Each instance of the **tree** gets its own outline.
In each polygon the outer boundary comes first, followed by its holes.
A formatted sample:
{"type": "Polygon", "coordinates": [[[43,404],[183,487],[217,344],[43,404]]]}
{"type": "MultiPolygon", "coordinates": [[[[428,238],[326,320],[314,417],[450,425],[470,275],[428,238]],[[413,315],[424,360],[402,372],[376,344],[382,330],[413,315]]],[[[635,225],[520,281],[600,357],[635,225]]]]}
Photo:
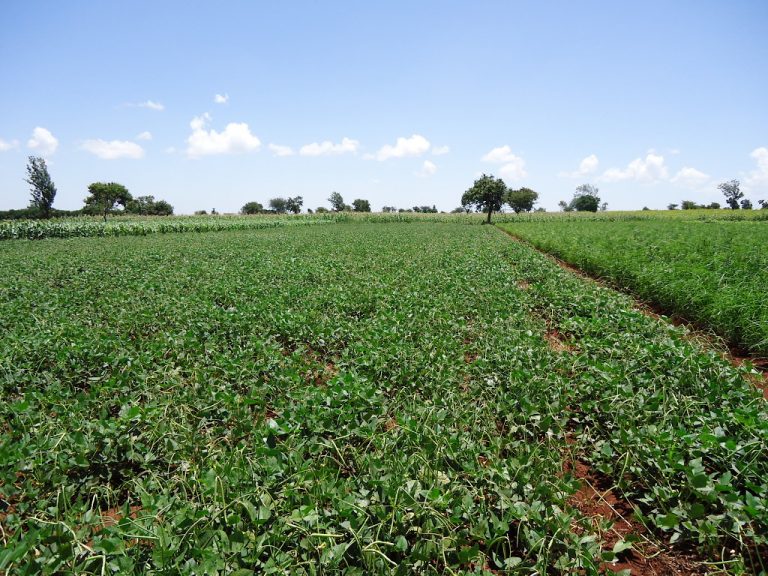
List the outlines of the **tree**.
{"type": "Polygon", "coordinates": [[[301,195],[296,197],[289,197],[286,201],[286,209],[294,214],[298,214],[301,212],[301,208],[303,204],[303,199],[301,195]]]}
{"type": "Polygon", "coordinates": [[[745,198],[741,200],[740,204],[742,209],[747,210],[751,210],[753,207],[752,203],[749,199],[745,198]]]}
{"type": "Polygon", "coordinates": [[[288,209],[288,202],[285,198],[278,197],[270,199],[269,203],[270,209],[279,214],[285,213],[288,209]]]}
{"type": "Polygon", "coordinates": [[[38,209],[43,218],[49,218],[51,213],[51,209],[57,190],[48,172],[45,159],[41,157],[29,156],[28,158],[27,173],[28,177],[24,180],[30,185],[31,197],[31,206],[38,209]]]}
{"type": "Polygon", "coordinates": [[[326,207],[320,206],[315,211],[316,213],[321,214],[328,213],[329,211],[326,207]]]}
{"type": "Polygon", "coordinates": [[[590,184],[584,184],[577,187],[570,205],[573,210],[580,211],[586,211],[597,212],[600,205],[600,198],[598,195],[598,188],[590,184]]]}
{"type": "Polygon", "coordinates": [[[711,202],[707,207],[707,208],[712,209],[720,209],[721,207],[721,205],[717,202],[711,202]]]}
{"type": "Polygon", "coordinates": [[[354,199],[352,205],[353,207],[353,211],[358,212],[371,212],[371,207],[369,201],[364,199],[354,199]]]}
{"type": "Polygon", "coordinates": [[[125,211],[132,214],[165,216],[173,214],[173,207],[167,202],[163,200],[156,201],[153,195],[141,196],[134,198],[128,202],[125,207],[125,211]]]}
{"type": "Polygon", "coordinates": [[[562,200],[558,202],[558,207],[564,212],[568,212],[573,211],[573,209],[570,204],[562,200]]]}
{"type": "Polygon", "coordinates": [[[768,201],[763,199],[757,201],[759,205],[760,203],[761,209],[768,209],[768,201]]]}
{"type": "Polygon", "coordinates": [[[667,206],[668,211],[669,210],[676,210],[678,206],[677,204],[671,203],[667,206]]]}
{"type": "Polygon", "coordinates": [[[743,193],[740,190],[740,182],[736,179],[719,184],[718,187],[723,193],[726,199],[726,204],[728,204],[731,209],[739,209],[739,200],[743,197],[743,193]]]}
{"type": "Polygon", "coordinates": [[[505,199],[515,213],[526,212],[530,212],[537,201],[539,196],[538,193],[528,188],[524,187],[517,190],[510,189],[507,194],[505,199]]]}
{"type": "Polygon", "coordinates": [[[124,208],[133,198],[126,187],[120,184],[112,182],[107,183],[97,182],[88,185],[89,196],[84,199],[86,209],[103,215],[105,223],[107,220],[107,214],[114,209],[115,205],[119,205],[124,208]]]}
{"type": "Polygon", "coordinates": [[[493,177],[492,175],[483,174],[479,179],[475,180],[474,185],[462,195],[461,201],[462,207],[474,207],[477,212],[487,212],[487,216],[486,223],[490,223],[492,212],[501,210],[507,190],[506,186],[502,179],[493,177]]]}
{"type": "Polygon", "coordinates": [[[331,204],[333,211],[340,212],[344,210],[345,206],[343,197],[339,193],[334,191],[327,200],[331,204]]]}
{"type": "Polygon", "coordinates": [[[695,209],[699,207],[694,201],[687,200],[683,200],[681,204],[681,208],[682,210],[686,210],[695,209]]]}
{"type": "Polygon", "coordinates": [[[262,204],[255,201],[251,201],[244,204],[240,211],[240,214],[245,215],[252,215],[262,213],[264,212],[264,208],[262,204]]]}
{"type": "Polygon", "coordinates": [[[382,212],[385,213],[393,213],[397,212],[397,208],[393,206],[383,206],[382,208],[382,212]]]}

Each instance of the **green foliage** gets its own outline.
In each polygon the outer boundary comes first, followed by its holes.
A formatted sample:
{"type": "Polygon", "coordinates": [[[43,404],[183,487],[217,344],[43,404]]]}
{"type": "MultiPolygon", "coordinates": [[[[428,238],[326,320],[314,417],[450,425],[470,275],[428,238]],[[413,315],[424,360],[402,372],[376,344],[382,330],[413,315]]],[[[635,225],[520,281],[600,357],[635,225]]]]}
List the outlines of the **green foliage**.
{"type": "Polygon", "coordinates": [[[765,288],[768,284],[768,256],[762,247],[768,244],[768,228],[763,222],[693,221],[648,219],[635,221],[581,220],[537,222],[504,225],[506,229],[522,237],[542,249],[592,274],[609,279],[619,287],[630,290],[644,300],[658,305],[668,313],[678,314],[701,325],[709,327],[733,345],[760,354],[768,354],[768,302],[765,297],[765,288]]]}
{"type": "Polygon", "coordinates": [[[120,184],[112,182],[107,183],[97,182],[89,185],[88,190],[90,195],[84,199],[85,205],[84,212],[96,214],[102,214],[105,223],[107,220],[107,214],[113,210],[116,205],[121,205],[124,209],[133,198],[126,187],[120,184]]]}
{"type": "Polygon", "coordinates": [[[129,214],[163,216],[169,216],[173,215],[173,207],[167,201],[161,200],[155,200],[154,196],[140,196],[132,199],[125,204],[125,212],[129,214]]]}
{"type": "Polygon", "coordinates": [[[371,212],[371,207],[369,201],[364,199],[354,199],[352,205],[354,212],[371,212]]]}
{"type": "Polygon", "coordinates": [[[570,208],[575,211],[580,212],[597,212],[600,205],[599,189],[591,184],[584,184],[577,187],[573,198],[570,203],[570,208]]]}
{"type": "Polygon", "coordinates": [[[733,210],[739,209],[739,200],[743,198],[744,194],[740,190],[740,182],[734,179],[727,182],[724,182],[718,185],[718,189],[721,190],[726,199],[726,204],[733,210]]]}
{"type": "Polygon", "coordinates": [[[528,212],[532,211],[534,206],[537,201],[539,196],[538,193],[526,187],[523,187],[517,190],[510,189],[507,193],[505,199],[515,213],[528,212]]]}
{"type": "Polygon", "coordinates": [[[37,210],[43,218],[49,218],[56,193],[56,188],[52,180],[48,171],[45,159],[41,157],[29,156],[27,167],[27,178],[24,180],[30,185],[31,199],[31,206],[37,210]]]}
{"type": "Polygon", "coordinates": [[[269,202],[270,209],[274,212],[278,214],[285,214],[288,210],[288,200],[284,198],[280,197],[272,198],[269,202]]]}
{"type": "MultiPolygon", "coordinates": [[[[478,217],[393,214],[390,221],[341,215],[348,224],[236,230],[194,238],[177,234],[40,243],[8,242],[0,246],[1,379],[0,476],[3,537],[0,571],[11,576],[46,573],[181,574],[381,574],[497,572],[527,574],[597,574],[603,561],[620,555],[633,541],[610,539],[610,528],[580,514],[568,501],[580,485],[570,472],[576,459],[606,476],[618,493],[633,502],[650,531],[670,535],[686,549],[697,546],[713,567],[760,572],[749,560],[750,545],[766,545],[767,406],[734,367],[687,342],[681,330],[635,311],[627,298],[561,270],[549,260],[488,226],[460,225],[478,217]],[[547,338],[554,330],[568,340],[569,350],[553,349],[547,338]]],[[[247,224],[260,218],[230,218],[247,224]]]]}
{"type": "Polygon", "coordinates": [[[303,204],[303,199],[301,196],[291,197],[286,199],[286,210],[294,214],[298,214],[301,212],[301,208],[303,204]]]}
{"type": "Polygon", "coordinates": [[[249,215],[260,214],[264,212],[264,208],[262,204],[255,201],[251,201],[244,204],[240,211],[240,214],[245,215],[249,215]]]}
{"type": "Polygon", "coordinates": [[[346,206],[343,198],[339,193],[334,191],[331,194],[327,200],[331,205],[333,211],[338,212],[344,211],[346,206]]]}
{"type": "Polygon", "coordinates": [[[483,174],[479,179],[475,180],[473,186],[464,193],[461,199],[462,206],[466,208],[473,208],[477,211],[487,213],[486,223],[491,223],[491,216],[494,211],[499,211],[503,205],[507,190],[506,186],[502,179],[493,177],[492,175],[483,174]]]}

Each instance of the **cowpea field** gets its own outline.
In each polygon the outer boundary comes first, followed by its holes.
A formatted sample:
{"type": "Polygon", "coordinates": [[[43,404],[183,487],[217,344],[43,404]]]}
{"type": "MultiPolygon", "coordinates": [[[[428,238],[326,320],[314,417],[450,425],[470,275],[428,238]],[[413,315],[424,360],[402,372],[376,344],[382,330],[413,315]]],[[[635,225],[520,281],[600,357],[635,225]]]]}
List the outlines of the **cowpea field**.
{"type": "Polygon", "coordinates": [[[768,524],[768,409],[745,368],[736,368],[689,337],[686,330],[638,311],[629,297],[574,275],[496,228],[465,222],[347,222],[180,234],[5,241],[0,250],[0,574],[26,574],[560,574],[629,571],[664,560],[691,573],[765,573],[768,524]],[[584,505],[598,494],[609,494],[627,522],[584,505]]]}

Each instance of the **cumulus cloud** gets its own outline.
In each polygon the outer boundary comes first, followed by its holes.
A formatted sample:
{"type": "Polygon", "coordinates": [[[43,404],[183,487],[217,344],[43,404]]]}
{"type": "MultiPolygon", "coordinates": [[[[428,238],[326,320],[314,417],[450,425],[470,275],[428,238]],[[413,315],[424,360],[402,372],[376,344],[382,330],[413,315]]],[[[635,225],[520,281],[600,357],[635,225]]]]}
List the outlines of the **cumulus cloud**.
{"type": "Polygon", "coordinates": [[[192,157],[198,157],[208,155],[216,155],[238,153],[258,150],[261,145],[259,138],[252,134],[247,123],[229,123],[221,133],[213,129],[208,130],[207,126],[212,117],[206,112],[202,116],[196,117],[190,122],[192,132],[187,141],[187,156],[192,157]]]}
{"type": "Polygon", "coordinates": [[[664,157],[650,150],[645,158],[639,158],[632,160],[625,169],[613,168],[607,169],[599,179],[606,182],[632,181],[651,183],[660,181],[668,178],[668,171],[665,165],[664,157]]]}
{"type": "Polygon", "coordinates": [[[692,167],[684,167],[674,175],[670,181],[681,186],[692,189],[700,188],[710,180],[710,176],[692,167]]]}
{"type": "Polygon", "coordinates": [[[429,150],[431,145],[429,141],[424,137],[418,134],[414,134],[407,138],[403,137],[397,138],[395,145],[385,145],[377,152],[375,156],[380,162],[391,158],[399,158],[413,156],[420,156],[429,150]]]}
{"type": "Polygon", "coordinates": [[[527,172],[525,168],[525,160],[514,154],[508,145],[494,148],[481,158],[482,161],[491,163],[500,164],[499,172],[502,177],[512,180],[518,180],[527,176],[527,172]]]}
{"type": "Polygon", "coordinates": [[[153,139],[153,135],[149,131],[145,131],[143,132],[142,132],[136,136],[136,140],[139,140],[148,141],[153,139]]]}
{"type": "Polygon", "coordinates": [[[750,172],[745,180],[745,190],[750,192],[757,191],[768,191],[768,148],[764,147],[759,147],[751,152],[750,156],[756,161],[757,165],[756,169],[750,172]]]}
{"type": "Polygon", "coordinates": [[[449,146],[445,145],[446,146],[434,147],[432,149],[432,154],[436,156],[444,155],[449,153],[451,151],[450,150],[449,146]]]}
{"type": "Polygon", "coordinates": [[[117,140],[107,141],[100,139],[91,139],[82,143],[81,148],[102,159],[111,160],[123,158],[138,159],[144,157],[144,151],[140,145],[130,141],[119,141],[117,140]]]}
{"type": "Polygon", "coordinates": [[[420,176],[431,176],[435,174],[437,170],[437,166],[432,162],[428,160],[425,160],[419,173],[420,176]]]}
{"type": "Polygon", "coordinates": [[[1,152],[13,149],[18,147],[18,143],[19,144],[17,140],[7,141],[0,139],[0,152],[1,152]]]}
{"type": "Polygon", "coordinates": [[[292,148],[288,146],[270,143],[268,146],[269,150],[273,152],[274,156],[281,157],[285,157],[294,155],[294,152],[292,148]]]}
{"type": "Polygon", "coordinates": [[[303,156],[320,156],[339,155],[347,153],[356,153],[360,145],[358,141],[350,138],[344,137],[339,145],[329,141],[324,141],[320,143],[316,142],[302,146],[298,153],[303,156]]]}
{"type": "Polygon", "coordinates": [[[32,136],[27,143],[27,147],[44,156],[49,155],[54,153],[58,147],[59,142],[52,134],[49,130],[41,127],[36,127],[33,131],[32,136]]]}
{"type": "Polygon", "coordinates": [[[577,170],[569,173],[562,173],[559,175],[573,178],[582,178],[591,175],[596,171],[599,164],[599,159],[594,153],[582,159],[577,170]]]}
{"type": "Polygon", "coordinates": [[[215,94],[214,98],[214,102],[217,104],[224,104],[228,103],[229,98],[229,94],[215,94]]]}

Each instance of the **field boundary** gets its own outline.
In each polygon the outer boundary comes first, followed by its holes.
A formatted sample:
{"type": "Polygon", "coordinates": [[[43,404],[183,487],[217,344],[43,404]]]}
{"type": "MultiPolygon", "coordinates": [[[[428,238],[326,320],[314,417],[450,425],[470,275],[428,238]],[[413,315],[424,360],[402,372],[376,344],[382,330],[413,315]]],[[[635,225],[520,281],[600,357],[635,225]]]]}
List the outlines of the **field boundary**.
{"type": "Polygon", "coordinates": [[[537,247],[527,240],[494,224],[495,228],[516,242],[526,246],[549,259],[563,269],[582,278],[623,294],[631,299],[636,310],[650,317],[671,323],[676,326],[684,326],[688,332],[685,338],[701,347],[715,352],[734,366],[740,368],[747,362],[751,363],[760,374],[745,375],[745,378],[763,392],[763,397],[768,401],[768,358],[751,354],[731,345],[725,340],[704,326],[677,313],[671,312],[656,304],[639,299],[636,294],[618,287],[605,278],[592,275],[585,271],[537,247]]]}

